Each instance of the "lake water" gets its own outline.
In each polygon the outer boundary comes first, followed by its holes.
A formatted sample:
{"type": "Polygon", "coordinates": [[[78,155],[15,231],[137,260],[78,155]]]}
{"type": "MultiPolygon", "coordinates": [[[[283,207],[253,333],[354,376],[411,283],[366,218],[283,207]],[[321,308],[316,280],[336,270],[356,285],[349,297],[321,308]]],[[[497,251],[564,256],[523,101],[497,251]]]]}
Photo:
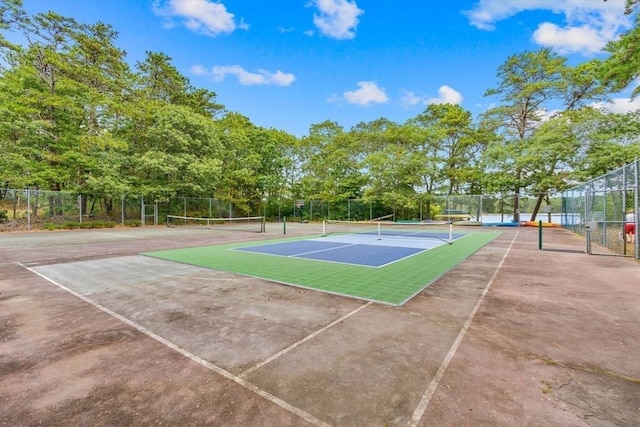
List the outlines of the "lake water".
{"type": "MultiPolygon", "coordinates": [[[[566,222],[569,224],[580,224],[580,214],[576,213],[570,213],[566,214],[560,213],[551,213],[551,223],[562,224],[566,222]]],[[[488,223],[511,222],[513,219],[513,215],[509,214],[502,214],[504,215],[499,214],[483,214],[479,220],[484,223],[488,223]]],[[[536,221],[549,222],[549,214],[545,213],[539,213],[536,217],[536,221]]],[[[532,213],[520,213],[520,221],[530,221],[532,213]]]]}

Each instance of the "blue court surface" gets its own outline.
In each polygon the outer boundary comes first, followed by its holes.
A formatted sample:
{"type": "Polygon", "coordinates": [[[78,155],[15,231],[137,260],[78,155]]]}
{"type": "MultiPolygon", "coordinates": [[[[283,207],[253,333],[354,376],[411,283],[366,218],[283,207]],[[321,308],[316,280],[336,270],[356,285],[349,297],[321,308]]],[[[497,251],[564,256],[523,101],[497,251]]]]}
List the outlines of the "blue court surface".
{"type": "MultiPolygon", "coordinates": [[[[387,237],[383,239],[377,239],[371,236],[347,235],[337,235],[297,241],[284,242],[237,248],[233,250],[279,256],[372,267],[382,267],[436,247],[447,244],[446,240],[437,238],[429,239],[412,239],[387,237]]],[[[457,234],[454,238],[461,238],[463,234],[457,234]]]]}

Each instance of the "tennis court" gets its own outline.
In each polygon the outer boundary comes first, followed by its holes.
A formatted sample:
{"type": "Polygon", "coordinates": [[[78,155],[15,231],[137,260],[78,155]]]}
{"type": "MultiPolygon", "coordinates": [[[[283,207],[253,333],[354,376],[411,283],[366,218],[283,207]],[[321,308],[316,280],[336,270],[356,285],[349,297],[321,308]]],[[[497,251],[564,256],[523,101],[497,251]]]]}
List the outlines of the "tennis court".
{"type": "Polygon", "coordinates": [[[454,232],[451,224],[386,224],[366,222],[336,222],[323,225],[322,237],[315,236],[263,242],[209,246],[144,253],[148,256],[265,279],[283,284],[295,286],[392,305],[401,305],[426,288],[449,270],[498,236],[498,231],[454,232]]]}
{"type": "MultiPolygon", "coordinates": [[[[0,243],[0,425],[91,426],[95,425],[332,426],[564,425],[581,426],[603,425],[636,426],[638,417],[640,373],[638,361],[638,263],[618,257],[590,257],[583,253],[585,243],[564,229],[545,229],[545,250],[538,250],[537,230],[529,227],[482,230],[471,227],[465,236],[380,268],[241,251],[237,248],[337,237],[340,233],[322,232],[317,224],[292,224],[285,240],[275,224],[268,224],[266,233],[241,233],[174,227],[1,234],[0,243]],[[226,255],[264,261],[262,271],[277,260],[303,264],[302,277],[314,265],[324,269],[337,266],[378,274],[414,259],[439,267],[450,250],[461,247],[486,231],[500,233],[402,306],[371,302],[229,272],[140,255],[144,253],[223,247],[226,255]]],[[[403,277],[389,275],[390,286],[403,277]]]]}

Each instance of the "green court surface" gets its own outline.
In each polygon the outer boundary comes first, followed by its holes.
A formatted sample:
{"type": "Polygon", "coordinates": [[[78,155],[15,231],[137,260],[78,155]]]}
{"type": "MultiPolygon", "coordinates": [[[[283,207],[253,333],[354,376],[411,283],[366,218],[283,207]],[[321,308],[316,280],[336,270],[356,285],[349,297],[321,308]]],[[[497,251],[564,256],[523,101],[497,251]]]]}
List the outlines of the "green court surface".
{"type": "Polygon", "coordinates": [[[306,238],[286,239],[218,245],[151,252],[142,255],[270,280],[275,282],[317,290],[350,297],[393,305],[403,304],[469,256],[496,238],[501,232],[490,232],[471,232],[449,245],[443,245],[398,261],[380,268],[343,264],[249,252],[235,251],[231,249],[286,241],[301,240],[306,238]]]}

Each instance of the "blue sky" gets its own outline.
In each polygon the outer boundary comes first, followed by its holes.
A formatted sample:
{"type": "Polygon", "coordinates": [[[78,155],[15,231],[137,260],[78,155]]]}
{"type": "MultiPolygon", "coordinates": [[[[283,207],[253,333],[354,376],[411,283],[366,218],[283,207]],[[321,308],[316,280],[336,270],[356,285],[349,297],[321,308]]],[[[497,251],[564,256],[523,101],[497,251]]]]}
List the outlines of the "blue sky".
{"type": "MultiPolygon", "coordinates": [[[[494,100],[483,96],[486,90],[497,85],[496,70],[512,54],[548,47],[569,58],[571,64],[607,56],[600,51],[605,44],[630,28],[633,20],[623,15],[625,0],[439,0],[28,0],[23,0],[23,6],[29,14],[50,10],[85,23],[105,22],[111,25],[119,34],[116,44],[127,52],[127,59],[131,64],[144,59],[146,51],[164,52],[193,85],[214,91],[227,109],[246,115],[255,125],[280,129],[299,137],[309,134],[309,126],[328,120],[336,122],[347,130],[360,122],[369,122],[381,117],[401,123],[421,113],[429,103],[447,102],[460,105],[476,116],[489,108],[494,100]]],[[[615,96],[608,108],[621,112],[640,108],[639,100],[630,101],[628,90],[615,96]]]]}

